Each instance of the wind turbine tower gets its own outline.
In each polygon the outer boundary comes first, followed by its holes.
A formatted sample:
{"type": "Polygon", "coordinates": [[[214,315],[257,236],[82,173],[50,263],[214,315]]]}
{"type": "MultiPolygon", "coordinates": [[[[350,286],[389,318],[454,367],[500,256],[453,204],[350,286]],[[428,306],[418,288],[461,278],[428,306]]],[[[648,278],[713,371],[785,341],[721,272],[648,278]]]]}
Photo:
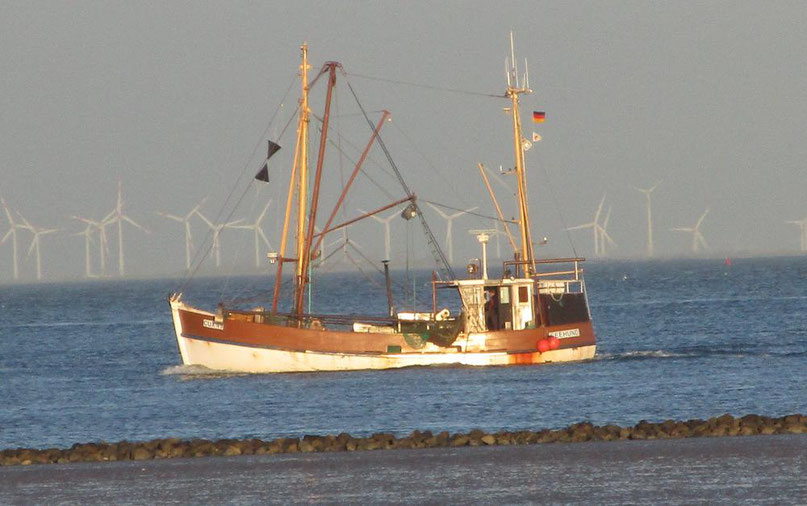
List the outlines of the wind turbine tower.
{"type": "Polygon", "coordinates": [[[18,226],[29,231],[33,234],[32,241],[27,253],[29,256],[35,251],[36,262],[37,280],[41,280],[42,275],[41,270],[40,238],[45,235],[59,231],[61,229],[49,229],[32,226],[19,212],[17,213],[23,224],[18,226]]]}
{"type": "Polygon", "coordinates": [[[123,213],[122,186],[120,178],[118,181],[118,190],[116,208],[106,216],[101,224],[101,228],[108,225],[117,224],[118,230],[118,252],[119,274],[122,278],[125,274],[124,263],[123,234],[123,223],[124,221],[137,228],[147,233],[148,231],[129,217],[123,213]]]}
{"type": "Polygon", "coordinates": [[[603,239],[602,232],[603,228],[600,224],[599,221],[606,195],[604,194],[598,206],[592,222],[587,223],[572,227],[567,228],[567,230],[574,230],[591,228],[593,232],[594,244],[594,253],[598,256],[604,254],[604,248],[602,244],[603,239]]]}
{"type": "Polygon", "coordinates": [[[92,273],[91,248],[93,240],[93,229],[99,228],[97,222],[80,218],[74,216],[73,218],[85,222],[85,229],[73,235],[79,235],[84,236],[85,240],[85,277],[90,278],[95,276],[92,273]]]}
{"type": "Polygon", "coordinates": [[[785,222],[787,223],[796,225],[800,227],[800,252],[807,252],[807,216],[805,218],[801,220],[789,221],[785,222]]]}
{"type": "Polygon", "coordinates": [[[672,231],[687,232],[692,233],[692,244],[691,248],[693,253],[697,253],[701,247],[705,249],[709,248],[703,236],[700,231],[700,228],[705,217],[709,211],[708,207],[697,221],[694,227],[685,227],[671,228],[672,231]]]}
{"type": "Polygon", "coordinates": [[[268,209],[270,206],[272,201],[270,198],[256,220],[253,224],[236,225],[232,225],[231,228],[238,229],[246,229],[253,230],[254,234],[255,258],[255,265],[257,269],[261,265],[260,242],[261,239],[269,250],[273,249],[262,228],[261,224],[264,219],[268,209]]]}
{"type": "Polygon", "coordinates": [[[477,209],[477,207],[470,208],[463,211],[460,211],[449,216],[436,206],[430,203],[427,204],[444,219],[445,219],[447,224],[445,240],[447,247],[449,264],[453,264],[453,247],[452,230],[453,220],[461,216],[477,209]]]}
{"type": "Polygon", "coordinates": [[[172,220],[183,223],[185,232],[186,267],[186,271],[190,271],[191,261],[191,254],[193,242],[192,236],[192,232],[190,224],[190,220],[198,211],[204,200],[203,200],[190,211],[190,212],[183,216],[174,215],[169,213],[157,212],[157,214],[172,220]]]}
{"type": "Polygon", "coordinates": [[[617,246],[614,240],[610,236],[607,232],[607,227],[610,219],[611,209],[610,204],[607,211],[601,227],[599,230],[600,232],[600,239],[601,251],[604,256],[607,249],[606,245],[608,244],[612,247],[616,248],[617,246]]]}
{"type": "Polygon", "coordinates": [[[222,224],[215,224],[212,222],[199,211],[197,209],[196,215],[205,222],[212,232],[212,248],[216,267],[220,267],[221,263],[220,254],[220,236],[223,229],[228,228],[233,228],[243,220],[241,219],[222,224]]]}
{"type": "Polygon", "coordinates": [[[77,216],[72,216],[72,218],[85,223],[86,227],[85,231],[79,233],[78,235],[86,235],[88,243],[90,240],[91,231],[93,228],[97,230],[99,234],[99,262],[100,268],[99,273],[103,276],[106,270],[106,256],[108,253],[108,245],[107,241],[104,221],[110,219],[112,215],[111,213],[101,221],[97,221],[77,216]]]}
{"type": "MultiPolygon", "coordinates": [[[[385,247],[385,254],[384,258],[387,260],[391,260],[391,238],[390,227],[391,223],[396,217],[400,216],[400,211],[396,211],[392,213],[392,214],[385,218],[381,218],[376,215],[369,216],[374,220],[384,226],[385,236],[384,235],[385,241],[384,243],[385,247]]],[[[366,211],[359,209],[360,213],[366,214],[366,211]]]]}
{"type": "Polygon", "coordinates": [[[6,202],[1,196],[0,201],[2,204],[10,226],[9,230],[0,241],[0,244],[5,243],[10,237],[12,242],[13,276],[14,281],[18,279],[18,256],[17,233],[17,229],[20,228],[15,222],[6,202]]]}
{"type": "Polygon", "coordinates": [[[636,190],[645,194],[646,199],[647,221],[648,232],[647,233],[647,256],[652,258],[654,254],[653,232],[651,206],[651,194],[660,183],[660,182],[648,189],[643,189],[634,187],[636,190]]]}

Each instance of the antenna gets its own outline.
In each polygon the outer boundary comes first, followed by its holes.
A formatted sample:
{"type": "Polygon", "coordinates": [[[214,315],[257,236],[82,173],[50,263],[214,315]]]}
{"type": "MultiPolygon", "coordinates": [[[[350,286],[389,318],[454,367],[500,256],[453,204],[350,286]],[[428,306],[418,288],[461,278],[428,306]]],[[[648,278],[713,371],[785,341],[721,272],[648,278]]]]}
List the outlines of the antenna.
{"type": "Polygon", "coordinates": [[[525,88],[529,89],[530,88],[529,81],[529,74],[527,60],[525,57],[525,75],[524,73],[525,88]]]}
{"type": "Polygon", "coordinates": [[[511,56],[512,67],[512,71],[515,83],[515,87],[517,88],[519,87],[518,74],[517,63],[515,58],[514,49],[514,40],[513,33],[511,30],[510,34],[511,56]]]}
{"type": "Polygon", "coordinates": [[[506,56],[505,61],[505,72],[508,85],[508,88],[511,87],[511,72],[509,62],[509,60],[506,56]]]}

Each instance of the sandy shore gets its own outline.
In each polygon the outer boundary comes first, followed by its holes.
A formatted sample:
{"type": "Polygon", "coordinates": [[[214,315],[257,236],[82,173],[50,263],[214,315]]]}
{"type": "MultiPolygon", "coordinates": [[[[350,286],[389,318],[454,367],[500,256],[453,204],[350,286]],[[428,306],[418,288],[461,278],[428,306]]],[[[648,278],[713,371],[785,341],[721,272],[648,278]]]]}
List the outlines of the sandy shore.
{"type": "Polygon", "coordinates": [[[62,466],[16,466],[0,468],[0,504],[24,504],[50,502],[88,503],[207,503],[309,502],[320,503],[572,503],[638,503],[691,504],[704,503],[807,504],[807,437],[800,435],[763,436],[511,446],[485,446],[373,452],[309,453],[210,458],[81,463],[62,466]]]}

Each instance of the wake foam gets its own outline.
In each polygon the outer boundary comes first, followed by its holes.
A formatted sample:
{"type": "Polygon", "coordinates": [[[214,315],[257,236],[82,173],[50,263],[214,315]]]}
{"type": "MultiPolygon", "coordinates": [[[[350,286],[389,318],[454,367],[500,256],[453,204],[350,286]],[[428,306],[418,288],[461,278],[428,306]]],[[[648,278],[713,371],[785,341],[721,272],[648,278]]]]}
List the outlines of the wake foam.
{"type": "Polygon", "coordinates": [[[176,365],[174,366],[169,366],[160,372],[160,376],[179,376],[185,378],[214,378],[231,377],[243,375],[245,373],[235,373],[212,369],[199,365],[176,365]]]}

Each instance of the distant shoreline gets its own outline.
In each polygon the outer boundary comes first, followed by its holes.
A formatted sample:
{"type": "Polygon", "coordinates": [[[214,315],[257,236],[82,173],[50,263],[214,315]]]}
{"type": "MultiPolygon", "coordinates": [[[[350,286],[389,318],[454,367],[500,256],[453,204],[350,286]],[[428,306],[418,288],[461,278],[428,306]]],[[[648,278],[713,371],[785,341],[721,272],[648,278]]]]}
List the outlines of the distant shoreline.
{"type": "Polygon", "coordinates": [[[405,437],[397,437],[388,433],[378,433],[368,437],[357,438],[345,433],[321,436],[307,435],[301,438],[279,438],[267,441],[256,439],[224,439],[213,441],[202,439],[181,440],[177,438],[156,439],[144,442],[90,443],[78,443],[67,449],[52,448],[46,449],[21,448],[0,450],[0,466],[116,461],[249,455],[325,452],[333,452],[431,448],[452,448],[468,446],[492,446],[527,445],[545,443],[574,443],[592,441],[617,441],[784,434],[807,434],[807,416],[800,414],[787,415],[777,418],[751,414],[738,418],[726,414],[705,420],[698,419],[652,423],[643,420],[633,426],[623,427],[614,425],[596,426],[589,422],[576,423],[562,429],[487,433],[477,429],[467,433],[450,434],[446,432],[416,431],[405,437]]]}

